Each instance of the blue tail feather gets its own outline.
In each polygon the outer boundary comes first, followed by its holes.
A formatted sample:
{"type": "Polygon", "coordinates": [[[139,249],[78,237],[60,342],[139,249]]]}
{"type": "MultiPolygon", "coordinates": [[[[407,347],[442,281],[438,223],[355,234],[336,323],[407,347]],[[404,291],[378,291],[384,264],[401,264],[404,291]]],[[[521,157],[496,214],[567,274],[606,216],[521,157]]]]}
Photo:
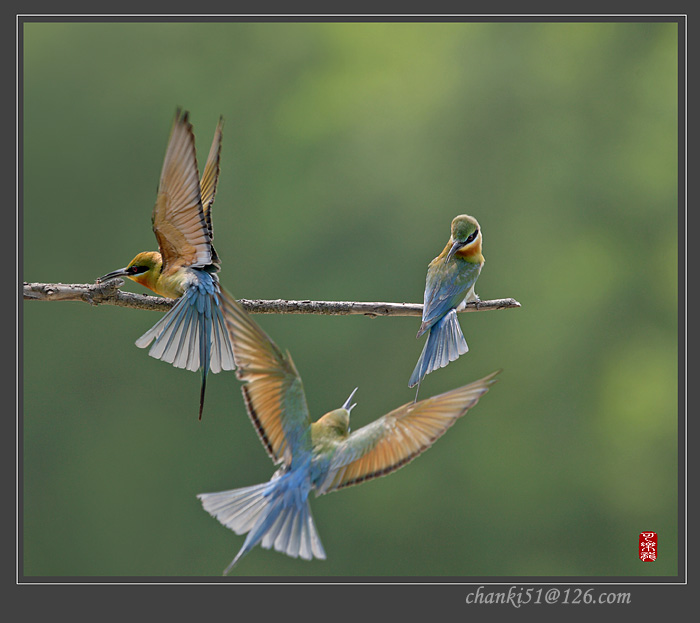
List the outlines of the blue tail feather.
{"type": "Polygon", "coordinates": [[[299,471],[290,471],[266,483],[223,492],[201,494],[197,496],[201,501],[204,509],[237,534],[248,533],[244,544],[224,573],[225,576],[247,552],[259,544],[266,549],[273,548],[294,558],[299,557],[308,560],[314,558],[325,559],[326,555],[315,527],[308,502],[309,488],[302,483],[306,475],[299,471]]]}
{"type": "Polygon", "coordinates": [[[457,312],[453,309],[432,326],[422,352],[414,369],[409,381],[409,387],[413,387],[421,381],[426,375],[439,368],[444,367],[450,362],[456,360],[459,356],[468,352],[468,347],[457,318],[457,312]]]}
{"type": "Polygon", "coordinates": [[[170,311],[136,341],[137,346],[144,348],[148,346],[155,340],[149,351],[150,355],[178,367],[196,371],[201,368],[216,373],[222,370],[234,370],[233,353],[224,318],[221,311],[220,294],[202,291],[195,286],[187,290],[178,300],[170,311]]]}
{"type": "Polygon", "coordinates": [[[206,380],[210,367],[211,337],[212,322],[211,321],[211,301],[209,296],[199,298],[204,299],[203,312],[203,319],[202,316],[202,311],[200,311],[200,317],[199,330],[200,334],[199,339],[200,361],[203,362],[202,371],[202,379],[200,395],[199,420],[202,416],[206,386],[206,380]]]}
{"type": "Polygon", "coordinates": [[[136,345],[141,348],[147,347],[155,337],[156,342],[148,353],[156,358],[162,358],[162,354],[170,348],[177,328],[182,323],[183,315],[187,312],[188,308],[185,300],[181,298],[176,303],[171,310],[148,331],[144,334],[136,341],[136,345]],[[157,344],[160,348],[155,348],[157,344]]]}
{"type": "Polygon", "coordinates": [[[215,373],[225,370],[235,370],[232,347],[221,308],[221,292],[217,282],[208,274],[202,273],[200,282],[194,283],[176,302],[172,309],[149,330],[136,341],[137,346],[144,348],[153,342],[148,354],[177,367],[193,371],[202,370],[202,385],[200,397],[200,420],[202,409],[207,376],[210,370],[215,373]]]}

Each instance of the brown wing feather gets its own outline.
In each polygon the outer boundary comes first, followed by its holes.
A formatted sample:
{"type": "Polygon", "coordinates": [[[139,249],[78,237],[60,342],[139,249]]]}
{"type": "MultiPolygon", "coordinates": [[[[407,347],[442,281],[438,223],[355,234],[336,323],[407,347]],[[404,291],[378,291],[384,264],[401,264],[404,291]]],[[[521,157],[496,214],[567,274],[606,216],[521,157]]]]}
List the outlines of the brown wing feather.
{"type": "Polygon", "coordinates": [[[495,380],[496,372],[466,386],[414,403],[409,403],[398,408],[351,434],[339,447],[332,461],[330,475],[319,489],[319,494],[353,485],[388,474],[404,466],[426,450],[477,402],[495,380]]]}
{"type": "MultiPolygon", "coordinates": [[[[214,237],[211,210],[215,198],[220,170],[220,161],[222,137],[223,117],[220,117],[207,160],[200,182],[200,187],[203,210],[211,243],[214,237]]],[[[212,243],[211,249],[212,259],[212,264],[218,269],[220,266],[220,260],[216,251],[212,243]]]]}
{"type": "Polygon", "coordinates": [[[205,266],[211,264],[212,258],[210,237],[202,206],[193,132],[186,111],[183,115],[178,109],[172,129],[164,160],[156,202],[152,215],[153,227],[163,259],[163,274],[171,274],[184,266],[205,266]]]}
{"type": "Polygon", "coordinates": [[[220,118],[218,123],[208,157],[201,178],[200,185],[203,210],[211,240],[213,240],[213,228],[211,218],[211,207],[215,198],[220,169],[220,161],[222,138],[223,118],[220,118]]]}
{"type": "Polygon", "coordinates": [[[228,293],[224,292],[223,296],[225,316],[234,352],[234,359],[237,366],[236,374],[245,384],[242,389],[248,414],[267,452],[274,461],[279,462],[292,453],[310,450],[310,419],[300,377],[289,354],[284,354],[277,346],[228,293]]]}

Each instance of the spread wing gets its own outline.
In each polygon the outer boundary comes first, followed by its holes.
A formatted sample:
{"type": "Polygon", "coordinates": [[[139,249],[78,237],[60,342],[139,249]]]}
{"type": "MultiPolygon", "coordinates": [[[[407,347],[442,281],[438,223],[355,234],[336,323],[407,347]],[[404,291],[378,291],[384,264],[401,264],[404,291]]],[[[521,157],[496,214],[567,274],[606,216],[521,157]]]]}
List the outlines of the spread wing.
{"type": "Polygon", "coordinates": [[[430,447],[459,418],[475,405],[496,379],[497,371],[473,383],[415,403],[407,403],[352,433],[338,448],[332,459],[328,476],[318,489],[319,494],[360,483],[373,478],[383,476],[404,466],[430,447]]]}
{"type": "Polygon", "coordinates": [[[310,418],[301,379],[289,354],[284,354],[251,317],[228,293],[223,292],[225,316],[233,348],[238,378],[244,382],[242,390],[248,414],[263,444],[273,461],[289,463],[311,453],[310,418]]]}
{"type": "Polygon", "coordinates": [[[163,273],[172,274],[179,268],[185,266],[203,267],[212,263],[211,241],[207,224],[202,205],[198,170],[195,151],[194,137],[187,113],[178,110],[171,132],[162,170],[155,207],[152,216],[153,228],[163,260],[163,273]]]}
{"type": "Polygon", "coordinates": [[[211,218],[211,207],[214,201],[220,169],[220,160],[222,137],[223,119],[222,116],[219,120],[204,170],[201,177],[200,185],[203,210],[208,229],[210,240],[213,240],[213,230],[211,218]]]}

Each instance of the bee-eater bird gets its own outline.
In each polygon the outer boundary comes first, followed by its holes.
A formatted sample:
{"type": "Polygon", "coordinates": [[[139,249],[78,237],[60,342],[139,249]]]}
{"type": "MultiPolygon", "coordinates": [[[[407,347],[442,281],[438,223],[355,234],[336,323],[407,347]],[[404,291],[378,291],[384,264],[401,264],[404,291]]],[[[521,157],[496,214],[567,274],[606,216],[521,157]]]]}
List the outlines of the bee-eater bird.
{"type": "Polygon", "coordinates": [[[421,326],[416,337],[422,336],[426,331],[430,331],[422,352],[409,380],[409,387],[417,386],[416,399],[421,381],[430,372],[447,365],[469,350],[457,318],[457,312],[465,308],[467,302],[480,300],[473,290],[484,263],[482,252],[482,235],[477,219],[467,215],[459,215],[451,222],[451,236],[442,252],[430,262],[427,273],[421,326]]]}
{"type": "Polygon", "coordinates": [[[138,347],[144,348],[156,339],[148,354],[178,367],[193,371],[202,370],[199,415],[201,421],[208,371],[215,373],[236,368],[232,348],[222,310],[222,292],[217,274],[221,264],[212,243],[213,234],[211,214],[218,181],[223,119],[219,120],[206,164],[200,181],[193,133],[188,113],[178,110],[172,128],[161,174],[156,201],[152,216],[152,224],[160,252],[141,252],[125,267],[102,276],[98,282],[117,277],[126,277],[165,297],[179,299],[169,312],[135,342],[138,347]]]}
{"type": "Polygon", "coordinates": [[[273,461],[281,465],[269,482],[228,491],[198,494],[204,509],[237,534],[248,534],[238,554],[224,572],[225,576],[243,556],[259,543],[265,549],[272,548],[293,557],[325,559],[326,555],[313,521],[308,501],[309,492],[314,491],[317,496],[387,474],[407,464],[428,448],[460,417],[473,407],[494,381],[494,373],[468,385],[419,402],[407,403],[352,433],[349,424],[354,391],[341,407],[327,413],[315,422],[311,422],[301,379],[289,353],[284,354],[238,304],[227,296],[225,305],[237,367],[237,377],[244,382],[242,390],[247,411],[264,446],[273,461]]]}

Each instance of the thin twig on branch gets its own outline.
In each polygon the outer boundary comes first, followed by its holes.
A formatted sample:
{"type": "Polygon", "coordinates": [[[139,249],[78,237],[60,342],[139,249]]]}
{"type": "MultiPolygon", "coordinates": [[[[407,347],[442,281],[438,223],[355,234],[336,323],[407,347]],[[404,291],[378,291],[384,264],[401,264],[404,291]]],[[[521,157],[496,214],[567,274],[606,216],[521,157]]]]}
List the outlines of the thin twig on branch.
{"type": "MultiPolygon", "coordinates": [[[[24,300],[59,301],[82,301],[95,305],[106,304],[155,311],[165,312],[172,307],[175,301],[167,298],[123,292],[118,289],[125,283],[120,279],[113,279],[104,283],[94,284],[70,284],[24,283],[23,296],[24,300]]],[[[238,301],[249,313],[272,314],[302,314],[345,315],[360,314],[370,316],[422,316],[423,304],[379,302],[357,302],[294,300],[257,300],[239,299],[238,301]]],[[[520,303],[512,298],[505,298],[468,303],[464,311],[481,311],[514,308],[520,307],[520,303]]]]}

